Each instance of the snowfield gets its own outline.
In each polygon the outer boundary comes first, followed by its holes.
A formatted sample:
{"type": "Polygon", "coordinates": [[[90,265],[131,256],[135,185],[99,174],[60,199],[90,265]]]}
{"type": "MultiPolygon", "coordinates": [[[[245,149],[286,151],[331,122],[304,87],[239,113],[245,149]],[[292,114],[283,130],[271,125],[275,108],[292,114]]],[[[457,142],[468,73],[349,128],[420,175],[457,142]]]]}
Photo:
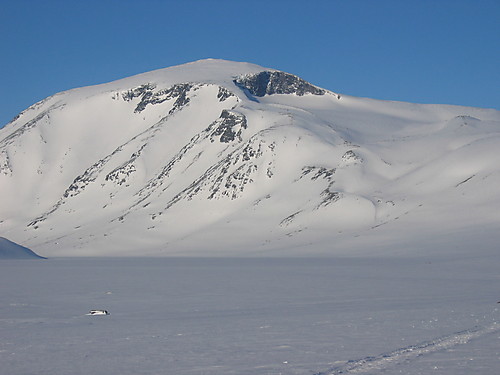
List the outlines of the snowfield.
{"type": "Polygon", "coordinates": [[[97,258],[64,258],[44,260],[5,260],[0,263],[0,359],[3,374],[94,374],[258,375],[299,374],[444,374],[449,375],[496,374],[500,357],[499,288],[498,255],[472,254],[465,256],[422,256],[298,258],[97,258]],[[86,316],[90,309],[109,310],[109,316],[86,316]]]}

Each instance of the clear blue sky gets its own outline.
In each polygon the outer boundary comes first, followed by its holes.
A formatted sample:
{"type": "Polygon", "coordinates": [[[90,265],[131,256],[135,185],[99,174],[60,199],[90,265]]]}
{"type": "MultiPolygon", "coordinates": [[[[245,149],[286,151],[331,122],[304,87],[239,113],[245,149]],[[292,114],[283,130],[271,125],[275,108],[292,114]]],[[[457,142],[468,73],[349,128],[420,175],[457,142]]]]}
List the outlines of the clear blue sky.
{"type": "Polygon", "coordinates": [[[39,100],[63,90],[106,82],[151,70],[211,57],[250,62],[296,74],[317,85],[337,92],[357,96],[425,103],[440,103],[495,108],[500,109],[500,0],[331,0],[136,0],[0,0],[0,126],[4,125],[22,110],[39,100]]]}

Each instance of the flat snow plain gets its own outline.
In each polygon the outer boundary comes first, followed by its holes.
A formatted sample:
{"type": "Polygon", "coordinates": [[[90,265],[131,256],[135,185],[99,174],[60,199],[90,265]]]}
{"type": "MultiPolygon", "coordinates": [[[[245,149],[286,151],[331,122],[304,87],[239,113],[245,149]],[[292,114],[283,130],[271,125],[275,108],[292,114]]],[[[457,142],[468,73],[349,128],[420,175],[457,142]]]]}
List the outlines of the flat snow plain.
{"type": "Polygon", "coordinates": [[[59,258],[44,260],[0,260],[0,373],[13,375],[28,374],[116,374],[237,375],[318,374],[495,374],[500,362],[499,282],[498,255],[446,257],[433,256],[296,258],[59,258]],[[107,309],[111,316],[85,316],[92,309],[107,309]]]}

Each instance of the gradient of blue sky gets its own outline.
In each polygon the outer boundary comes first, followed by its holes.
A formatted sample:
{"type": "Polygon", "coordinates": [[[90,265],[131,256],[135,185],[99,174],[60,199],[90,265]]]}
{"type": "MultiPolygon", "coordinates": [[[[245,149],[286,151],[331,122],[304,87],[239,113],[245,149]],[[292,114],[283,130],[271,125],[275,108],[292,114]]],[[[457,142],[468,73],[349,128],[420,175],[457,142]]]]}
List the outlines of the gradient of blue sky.
{"type": "Polygon", "coordinates": [[[4,125],[19,112],[39,100],[63,90],[106,82],[151,70],[211,57],[239,61],[246,61],[296,74],[317,85],[337,92],[357,96],[425,103],[440,103],[495,108],[500,109],[500,0],[307,0],[302,1],[284,0],[114,0],[0,0],[0,126],[4,125]]]}

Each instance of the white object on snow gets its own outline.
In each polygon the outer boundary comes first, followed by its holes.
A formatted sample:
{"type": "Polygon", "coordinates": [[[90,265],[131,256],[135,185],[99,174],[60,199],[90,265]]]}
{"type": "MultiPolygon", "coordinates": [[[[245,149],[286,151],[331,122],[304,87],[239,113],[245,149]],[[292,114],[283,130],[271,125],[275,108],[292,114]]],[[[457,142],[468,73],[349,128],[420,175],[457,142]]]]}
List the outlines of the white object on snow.
{"type": "Polygon", "coordinates": [[[97,315],[110,315],[108,311],[106,310],[92,310],[87,314],[85,314],[90,316],[97,315]]]}

